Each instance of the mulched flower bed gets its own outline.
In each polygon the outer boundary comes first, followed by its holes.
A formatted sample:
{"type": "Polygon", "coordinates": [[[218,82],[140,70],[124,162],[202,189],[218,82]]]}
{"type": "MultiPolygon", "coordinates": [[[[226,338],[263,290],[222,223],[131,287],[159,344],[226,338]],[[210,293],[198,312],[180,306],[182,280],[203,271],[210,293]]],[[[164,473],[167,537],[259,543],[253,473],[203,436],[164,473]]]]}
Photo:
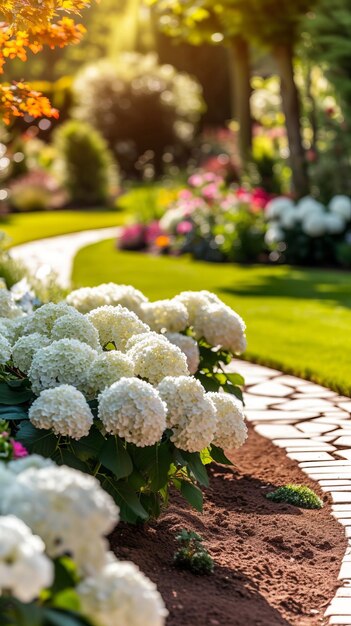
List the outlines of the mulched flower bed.
{"type": "Polygon", "coordinates": [[[144,527],[136,527],[119,524],[111,538],[111,544],[118,557],[132,560],[157,584],[170,613],[166,626],[318,626],[328,623],[323,615],[335,592],[340,565],[346,546],[343,529],[331,516],[327,496],[299,470],[297,463],[288,459],[284,452],[250,429],[249,439],[243,448],[228,456],[236,461],[235,468],[216,466],[211,470],[210,488],[205,492],[205,509],[202,515],[189,509],[181,498],[175,495],[168,510],[159,520],[144,527]],[[176,546],[175,535],[183,528],[194,530],[203,536],[209,551],[216,563],[214,574],[202,577],[178,570],[171,563],[176,546]],[[320,511],[298,509],[289,505],[272,503],[263,496],[272,488],[289,482],[302,483],[315,489],[327,505],[320,511]]]}

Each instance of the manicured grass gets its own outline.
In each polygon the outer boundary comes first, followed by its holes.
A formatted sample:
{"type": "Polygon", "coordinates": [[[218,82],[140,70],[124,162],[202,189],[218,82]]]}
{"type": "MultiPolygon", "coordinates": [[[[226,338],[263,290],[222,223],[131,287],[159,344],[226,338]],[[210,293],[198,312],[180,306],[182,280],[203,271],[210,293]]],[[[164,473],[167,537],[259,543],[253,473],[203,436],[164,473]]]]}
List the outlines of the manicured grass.
{"type": "Polygon", "coordinates": [[[351,394],[351,281],[348,273],[329,271],[296,269],[284,267],[217,265],[191,261],[185,258],[155,257],[133,253],[115,251],[113,241],[105,241],[81,250],[76,258],[73,277],[75,286],[93,285],[109,281],[131,284],[140,289],[151,299],[171,297],[182,290],[192,290],[207,289],[215,292],[244,318],[247,324],[248,347],[247,358],[278,367],[286,371],[308,378],[344,393],[351,394]]]}
{"type": "Polygon", "coordinates": [[[34,240],[84,230],[108,227],[123,224],[126,219],[126,214],[122,212],[102,210],[77,210],[75,211],[63,211],[37,212],[25,214],[12,214],[0,219],[0,230],[4,230],[11,240],[10,245],[16,245],[34,240]]]}

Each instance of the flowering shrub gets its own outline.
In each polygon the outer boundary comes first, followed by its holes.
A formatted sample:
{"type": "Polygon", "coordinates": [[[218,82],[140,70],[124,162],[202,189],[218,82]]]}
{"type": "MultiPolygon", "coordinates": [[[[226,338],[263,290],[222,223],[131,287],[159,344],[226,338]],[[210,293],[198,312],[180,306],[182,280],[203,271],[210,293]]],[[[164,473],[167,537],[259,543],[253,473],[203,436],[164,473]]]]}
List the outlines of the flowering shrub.
{"type": "Polygon", "coordinates": [[[271,260],[298,264],[317,265],[337,264],[351,266],[351,199],[346,196],[338,195],[333,197],[327,207],[311,197],[302,198],[296,205],[289,197],[277,197],[269,202],[266,209],[266,217],[268,221],[268,227],[265,238],[267,244],[272,251],[270,256],[271,260]]]}
{"type": "Polygon", "coordinates": [[[10,185],[9,194],[9,198],[10,206],[17,211],[22,212],[45,210],[58,209],[67,203],[68,197],[66,193],[53,176],[44,170],[37,169],[16,178],[10,185]]]}
{"type": "Polygon", "coordinates": [[[139,249],[148,248],[152,250],[174,253],[191,253],[195,258],[210,261],[256,261],[264,249],[264,235],[265,225],[263,217],[263,210],[270,197],[264,190],[259,188],[249,191],[242,188],[231,189],[226,186],[223,178],[210,172],[192,175],[189,179],[188,186],[180,191],[177,199],[159,221],[145,226],[138,224],[126,227],[119,236],[118,245],[121,249],[139,249]]]}
{"type": "Polygon", "coordinates": [[[133,563],[118,561],[110,551],[105,536],[113,530],[119,519],[119,509],[111,496],[102,489],[97,479],[34,454],[18,460],[11,460],[0,464],[1,499],[0,506],[0,618],[2,626],[44,624],[48,626],[115,626],[164,626],[167,610],[155,585],[141,573],[133,563]]]}
{"type": "MultiPolygon", "coordinates": [[[[221,448],[234,449],[243,444],[247,435],[241,399],[242,376],[225,371],[234,354],[241,354],[246,348],[245,325],[241,317],[210,292],[184,292],[172,299],[149,302],[143,294],[132,286],[109,284],[80,289],[69,294],[66,302],[45,304],[27,314],[15,303],[11,292],[0,290],[0,337],[2,360],[0,372],[0,417],[6,418],[11,425],[11,437],[33,454],[39,454],[61,465],[65,464],[95,477],[119,506],[122,520],[133,522],[157,516],[161,507],[167,505],[171,486],[177,488],[192,506],[202,511],[202,485],[209,485],[205,465],[213,460],[222,463],[230,463],[221,448]]],[[[91,546],[82,531],[80,544],[77,539],[74,545],[76,562],[80,563],[80,545],[91,546]]],[[[68,498],[70,481],[65,485],[66,471],[58,481],[68,498]]],[[[32,488],[28,478],[24,489],[28,495],[32,488]]],[[[25,492],[20,507],[27,508],[25,492]]],[[[18,514],[19,508],[11,508],[6,512],[18,514]]],[[[46,519],[37,503],[38,516],[46,519]]],[[[92,478],[87,475],[85,485],[90,486],[92,478]]],[[[49,480],[51,470],[42,475],[49,480]]],[[[99,559],[95,552],[91,562],[99,559]]],[[[94,505],[89,504],[92,516],[94,505]]]]}

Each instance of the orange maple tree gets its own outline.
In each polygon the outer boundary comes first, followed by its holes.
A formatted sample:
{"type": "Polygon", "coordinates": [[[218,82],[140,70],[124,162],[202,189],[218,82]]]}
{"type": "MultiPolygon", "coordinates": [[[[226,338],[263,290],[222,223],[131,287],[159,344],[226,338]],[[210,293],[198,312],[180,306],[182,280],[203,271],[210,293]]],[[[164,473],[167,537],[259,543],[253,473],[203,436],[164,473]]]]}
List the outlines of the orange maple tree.
{"type": "MultiPolygon", "coordinates": [[[[85,31],[84,27],[75,21],[73,16],[79,15],[81,10],[89,5],[89,1],[77,0],[0,0],[0,73],[3,73],[3,67],[7,60],[17,58],[26,61],[28,49],[34,53],[39,53],[45,45],[51,48],[62,47],[79,41],[85,31]]],[[[0,85],[0,116],[7,125],[16,117],[21,117],[28,114],[34,117],[58,117],[58,111],[52,107],[49,99],[39,92],[33,90],[30,84],[22,82],[0,85]]]]}

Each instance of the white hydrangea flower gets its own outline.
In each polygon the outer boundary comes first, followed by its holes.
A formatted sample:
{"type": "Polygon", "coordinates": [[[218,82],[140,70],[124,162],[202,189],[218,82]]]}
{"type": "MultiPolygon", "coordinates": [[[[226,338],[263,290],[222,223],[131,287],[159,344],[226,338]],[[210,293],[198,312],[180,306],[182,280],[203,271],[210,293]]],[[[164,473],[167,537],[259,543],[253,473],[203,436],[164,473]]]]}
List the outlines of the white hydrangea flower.
{"type": "Polygon", "coordinates": [[[6,319],[1,317],[2,325],[6,326],[7,331],[4,333],[12,345],[22,336],[24,327],[28,320],[31,318],[32,314],[17,318],[4,320],[6,319]]]}
{"type": "Polygon", "coordinates": [[[81,602],[82,613],[101,626],[164,626],[168,612],[155,584],[144,575],[134,563],[114,560],[109,563],[97,574],[83,580],[77,587],[77,592],[81,602]]]}
{"type": "Polygon", "coordinates": [[[303,220],[302,225],[303,232],[307,235],[311,237],[317,237],[325,235],[327,231],[327,226],[325,218],[325,215],[316,213],[306,216],[303,220]]]}
{"type": "Polygon", "coordinates": [[[175,345],[178,346],[185,355],[187,360],[187,363],[190,374],[195,374],[198,370],[200,359],[200,355],[198,343],[192,337],[188,336],[178,333],[166,333],[165,335],[170,342],[175,345]]]}
{"type": "Polygon", "coordinates": [[[176,346],[167,341],[161,340],[150,343],[146,342],[142,342],[138,343],[127,352],[134,364],[135,375],[146,380],[152,384],[156,385],[166,376],[185,376],[189,374],[186,357],[184,353],[176,346]]]}
{"type": "Polygon", "coordinates": [[[221,304],[212,304],[200,309],[195,319],[194,328],[198,340],[203,337],[211,346],[220,346],[224,349],[236,354],[241,354],[246,348],[246,342],[245,333],[246,327],[242,318],[228,306],[221,304]]]}
{"type": "Polygon", "coordinates": [[[345,220],[348,221],[351,219],[351,200],[348,196],[342,195],[335,195],[329,204],[329,210],[338,215],[345,220]]]}
{"type": "Polygon", "coordinates": [[[0,334],[4,336],[9,342],[11,345],[13,342],[14,336],[15,334],[12,325],[13,320],[6,318],[0,318],[0,334]]]}
{"type": "Polygon", "coordinates": [[[212,392],[207,394],[210,398],[215,406],[217,413],[217,424],[213,444],[222,448],[230,450],[238,448],[242,446],[247,438],[248,432],[245,422],[245,417],[242,405],[240,401],[231,395],[224,393],[216,393],[212,392]]]}
{"type": "Polygon", "coordinates": [[[126,352],[129,352],[133,347],[142,343],[145,344],[153,344],[156,342],[162,342],[168,344],[169,340],[167,339],[166,335],[160,334],[153,331],[148,331],[150,332],[141,333],[137,335],[132,336],[128,341],[126,345],[126,352]]]}
{"type": "Polygon", "coordinates": [[[97,357],[90,367],[87,374],[88,386],[87,392],[90,397],[95,397],[99,391],[100,392],[122,378],[134,377],[134,365],[131,359],[125,354],[119,351],[112,350],[112,351],[105,352],[97,357]]]}
{"type": "Polygon", "coordinates": [[[97,330],[91,322],[83,315],[77,312],[73,317],[72,314],[64,315],[56,320],[53,326],[51,334],[52,340],[59,340],[65,338],[69,338],[76,339],[87,344],[95,350],[100,351],[99,335],[97,330]]]}
{"type": "Polygon", "coordinates": [[[72,386],[68,385],[62,385],[52,389],[48,389],[41,392],[40,396],[34,401],[29,410],[29,419],[34,426],[40,429],[51,429],[57,435],[66,435],[78,440],[88,435],[93,422],[93,415],[82,393],[72,386]]]}
{"type": "Polygon", "coordinates": [[[11,347],[10,343],[7,338],[3,335],[0,334],[0,365],[4,365],[10,360],[11,356],[11,347]]]}
{"type": "Polygon", "coordinates": [[[166,427],[166,407],[157,391],[149,384],[137,378],[123,378],[99,395],[99,417],[107,431],[118,436],[139,447],[152,445],[160,440],[166,427]]]}
{"type": "Polygon", "coordinates": [[[52,585],[54,577],[54,569],[52,561],[45,554],[45,545],[41,538],[33,534],[30,528],[21,520],[11,515],[0,517],[0,595],[3,590],[10,591],[13,596],[23,602],[28,603],[37,598],[42,590],[52,585]]]}
{"type": "Polygon", "coordinates": [[[284,196],[280,196],[271,200],[267,205],[265,209],[265,215],[268,220],[279,220],[284,213],[294,208],[294,202],[289,198],[284,196]]]}
{"type": "Polygon", "coordinates": [[[210,304],[219,304],[223,302],[214,294],[206,290],[202,290],[200,291],[188,291],[182,292],[176,296],[175,296],[174,300],[182,303],[186,308],[188,312],[189,322],[190,325],[193,325],[196,316],[199,309],[210,304]]]}
{"type": "Polygon", "coordinates": [[[266,233],[265,234],[265,242],[268,246],[277,243],[284,241],[285,237],[284,232],[278,224],[274,223],[269,226],[269,227],[266,233]]]}
{"type": "Polygon", "coordinates": [[[345,230],[346,224],[344,217],[336,213],[328,213],[324,216],[324,220],[326,227],[326,229],[329,234],[340,234],[345,230]]]}
{"type": "Polygon", "coordinates": [[[107,305],[117,306],[118,304],[134,312],[139,316],[141,312],[141,305],[148,300],[140,291],[129,285],[119,285],[112,283],[108,283],[93,287],[88,287],[79,289],[72,292],[67,298],[67,302],[82,313],[87,313],[99,307],[107,305]]]}
{"type": "Polygon", "coordinates": [[[12,473],[17,475],[28,469],[40,469],[48,467],[56,466],[56,463],[52,460],[48,458],[45,458],[37,454],[30,454],[28,456],[13,460],[8,463],[7,467],[12,473]]]}
{"type": "Polygon", "coordinates": [[[130,311],[121,305],[115,306],[106,305],[93,310],[86,315],[98,331],[100,343],[103,347],[112,341],[118,350],[124,351],[129,338],[136,334],[148,332],[149,327],[140,320],[134,312],[130,311]]]}
{"type": "Polygon", "coordinates": [[[105,563],[107,544],[105,536],[112,531],[119,519],[119,509],[109,494],[103,490],[96,478],[65,466],[54,466],[41,469],[28,469],[20,473],[13,482],[11,489],[5,489],[1,503],[2,511],[5,515],[12,514],[23,520],[45,542],[47,554],[53,558],[68,553],[74,558],[81,572],[88,574],[98,571],[105,563]]]}
{"type": "Polygon", "coordinates": [[[8,469],[10,465],[0,462],[0,491],[1,495],[0,502],[0,512],[2,515],[2,498],[6,490],[12,488],[14,477],[12,472],[8,469]]]}
{"type": "Polygon", "coordinates": [[[282,214],[280,219],[280,223],[281,227],[286,229],[289,230],[293,229],[298,221],[299,221],[299,217],[298,213],[295,208],[290,208],[292,209],[285,210],[282,214]]]}
{"type": "Polygon", "coordinates": [[[320,216],[325,213],[325,206],[310,196],[306,196],[299,201],[295,209],[300,219],[304,220],[309,216],[315,215],[320,216]]]}
{"type": "Polygon", "coordinates": [[[170,376],[165,378],[157,387],[161,397],[167,405],[167,426],[173,430],[171,441],[179,448],[191,452],[201,451],[205,448],[212,442],[216,426],[216,411],[213,403],[199,381],[191,377],[174,377],[170,376]]]}
{"type": "Polygon", "coordinates": [[[4,288],[0,288],[0,317],[11,319],[23,316],[23,312],[16,304],[12,293],[4,288]]]}
{"type": "Polygon", "coordinates": [[[98,353],[86,344],[74,339],[61,339],[44,348],[42,348],[35,353],[32,362],[28,375],[34,394],[39,395],[41,391],[64,384],[72,385],[84,393],[87,381],[87,373],[98,353]]]}
{"type": "Polygon", "coordinates": [[[50,345],[51,341],[48,336],[38,333],[34,333],[29,335],[25,335],[19,338],[12,348],[12,354],[13,362],[16,368],[25,373],[29,371],[32,361],[34,355],[39,349],[50,345]]]}
{"type": "Polygon", "coordinates": [[[163,330],[167,330],[171,332],[178,332],[186,329],[189,325],[189,317],[186,307],[181,302],[174,299],[166,299],[150,303],[143,304],[142,309],[142,318],[149,326],[153,331],[160,332],[163,330]]]}
{"type": "Polygon", "coordinates": [[[36,332],[50,336],[53,327],[56,320],[65,315],[70,315],[72,316],[77,315],[77,311],[72,307],[63,302],[57,304],[51,303],[45,304],[39,308],[32,314],[26,318],[23,330],[23,334],[31,334],[36,332]]]}

